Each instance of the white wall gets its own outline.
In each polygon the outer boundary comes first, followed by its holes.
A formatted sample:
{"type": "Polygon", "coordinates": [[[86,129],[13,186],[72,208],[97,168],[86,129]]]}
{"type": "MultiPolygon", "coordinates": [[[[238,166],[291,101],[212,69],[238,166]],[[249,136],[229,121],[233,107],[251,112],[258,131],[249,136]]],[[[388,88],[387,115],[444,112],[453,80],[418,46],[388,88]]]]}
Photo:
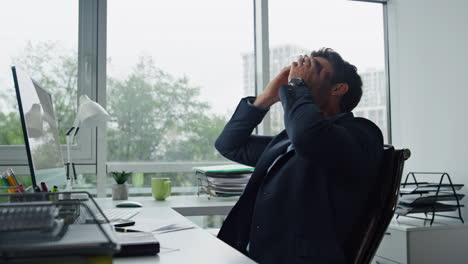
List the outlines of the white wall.
{"type": "Polygon", "coordinates": [[[464,183],[468,190],[468,0],[389,0],[388,5],[390,68],[391,104],[393,144],[398,147],[406,147],[412,150],[412,156],[405,166],[405,173],[409,171],[448,171],[455,182],[464,183]]]}

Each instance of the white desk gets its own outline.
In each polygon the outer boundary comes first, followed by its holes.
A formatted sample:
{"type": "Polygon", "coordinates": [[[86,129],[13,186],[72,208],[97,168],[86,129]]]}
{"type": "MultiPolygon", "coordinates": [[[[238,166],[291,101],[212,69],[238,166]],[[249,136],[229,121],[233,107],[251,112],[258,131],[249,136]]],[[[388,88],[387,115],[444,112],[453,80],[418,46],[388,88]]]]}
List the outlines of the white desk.
{"type": "MultiPolygon", "coordinates": [[[[114,263],[118,264],[137,263],[158,263],[167,264],[172,263],[176,264],[187,263],[223,264],[224,263],[231,264],[255,263],[255,262],[215,237],[198,227],[191,229],[155,235],[161,244],[161,252],[156,256],[141,257],[119,258],[114,259],[114,263]],[[176,251],[171,251],[168,249],[179,249],[176,251]]],[[[172,202],[175,206],[177,201],[182,201],[187,199],[187,203],[182,203],[178,209],[189,213],[193,211],[197,202],[197,197],[191,197],[196,200],[192,203],[188,202],[188,197],[179,199],[171,199],[165,202],[159,202],[144,197],[137,199],[129,199],[132,200],[142,202],[144,205],[140,213],[133,218],[138,224],[138,218],[153,218],[161,220],[168,220],[176,222],[181,222],[186,221],[193,225],[189,220],[166,205],[172,202]]],[[[102,208],[113,208],[115,203],[110,199],[96,199],[102,208]]],[[[207,201],[217,206],[226,209],[222,203],[217,203],[213,201],[207,201]]],[[[208,204],[201,208],[207,208],[208,204]]],[[[235,203],[231,201],[230,204],[235,203]]]]}
{"type": "MultiPolygon", "coordinates": [[[[156,201],[152,196],[136,197],[130,197],[128,201],[136,201],[142,203],[146,207],[170,207],[179,213],[184,216],[195,216],[218,215],[227,215],[235,204],[238,198],[213,198],[209,200],[206,195],[198,196],[192,195],[194,196],[170,196],[164,201],[156,201]]],[[[123,201],[113,201],[112,198],[96,198],[96,201],[102,206],[106,208],[111,208],[123,201]]]]}

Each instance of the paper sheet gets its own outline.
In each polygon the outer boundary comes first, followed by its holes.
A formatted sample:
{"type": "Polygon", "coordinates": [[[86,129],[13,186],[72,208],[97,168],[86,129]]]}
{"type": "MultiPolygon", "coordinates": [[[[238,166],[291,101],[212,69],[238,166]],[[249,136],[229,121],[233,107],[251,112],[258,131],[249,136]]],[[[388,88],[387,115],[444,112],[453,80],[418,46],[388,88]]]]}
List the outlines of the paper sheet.
{"type": "Polygon", "coordinates": [[[152,218],[139,218],[135,222],[135,226],[128,227],[129,229],[147,232],[152,232],[158,234],[170,232],[183,230],[190,229],[195,227],[194,225],[186,222],[187,221],[181,222],[173,222],[165,220],[160,220],[152,218]]]}

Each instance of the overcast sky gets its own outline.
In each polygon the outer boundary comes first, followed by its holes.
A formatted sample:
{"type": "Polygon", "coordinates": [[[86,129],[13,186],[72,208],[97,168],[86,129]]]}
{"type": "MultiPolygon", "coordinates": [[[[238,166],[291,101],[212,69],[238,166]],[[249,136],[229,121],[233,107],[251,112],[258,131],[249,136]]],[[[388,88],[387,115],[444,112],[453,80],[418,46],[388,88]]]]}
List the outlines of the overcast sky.
{"type": "MultiPolygon", "coordinates": [[[[147,55],[152,56],[160,69],[177,76],[186,75],[193,84],[202,88],[201,99],[210,102],[214,111],[223,114],[233,110],[242,95],[242,54],[253,52],[253,0],[173,0],[169,1],[155,0],[108,0],[108,56],[112,59],[108,69],[109,75],[122,77],[132,68],[138,56],[147,55]]],[[[325,46],[334,48],[362,71],[368,68],[383,68],[384,62],[382,4],[363,3],[344,0],[269,0],[270,42],[271,47],[289,44],[296,45],[310,50],[325,46]]],[[[27,41],[59,41],[65,48],[76,49],[78,38],[78,0],[16,0],[0,2],[0,89],[12,89],[12,79],[10,69],[10,57],[20,55],[27,41]]]]}

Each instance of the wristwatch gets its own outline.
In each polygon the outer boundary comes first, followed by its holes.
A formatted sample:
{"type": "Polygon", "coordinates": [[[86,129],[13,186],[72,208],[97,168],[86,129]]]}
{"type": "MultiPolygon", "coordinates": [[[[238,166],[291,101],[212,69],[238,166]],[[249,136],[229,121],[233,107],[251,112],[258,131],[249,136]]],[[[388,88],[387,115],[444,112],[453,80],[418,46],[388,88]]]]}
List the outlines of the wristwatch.
{"type": "Polygon", "coordinates": [[[301,78],[295,77],[290,80],[288,84],[292,86],[298,86],[305,87],[306,85],[305,81],[301,78]]]}

